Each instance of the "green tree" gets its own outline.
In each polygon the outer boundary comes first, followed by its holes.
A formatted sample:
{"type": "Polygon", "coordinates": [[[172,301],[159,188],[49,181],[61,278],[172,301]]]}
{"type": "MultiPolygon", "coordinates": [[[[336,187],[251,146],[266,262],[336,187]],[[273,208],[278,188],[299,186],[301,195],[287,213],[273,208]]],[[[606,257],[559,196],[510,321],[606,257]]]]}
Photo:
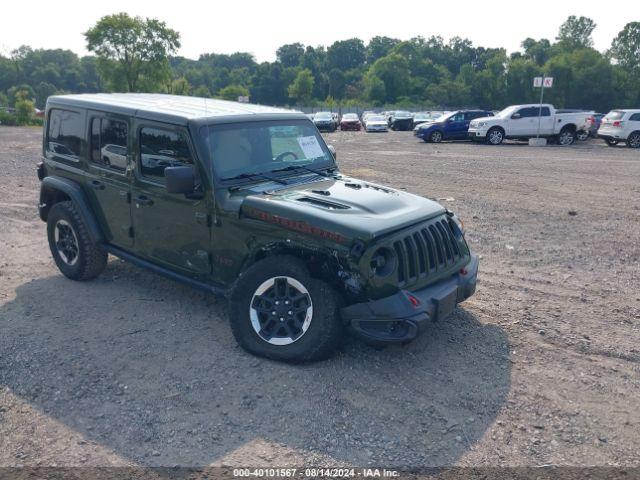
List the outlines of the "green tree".
{"type": "Polygon", "coordinates": [[[562,47],[572,50],[582,48],[589,48],[593,46],[593,41],[591,37],[592,33],[597,25],[592,19],[583,16],[577,17],[571,14],[561,26],[557,38],[562,47]]]}
{"type": "Polygon", "coordinates": [[[408,85],[409,73],[409,64],[406,58],[397,53],[393,53],[377,60],[370,69],[370,73],[384,82],[386,95],[386,101],[390,103],[394,102],[398,97],[404,94],[408,85]]]}
{"type": "Polygon", "coordinates": [[[389,54],[394,47],[399,43],[399,40],[384,36],[374,36],[369,42],[366,48],[366,62],[369,64],[373,64],[376,60],[389,54]]]}
{"type": "Polygon", "coordinates": [[[191,86],[186,78],[181,77],[173,80],[172,81],[169,86],[169,93],[177,95],[189,95],[191,90],[191,86]]]}
{"type": "Polygon", "coordinates": [[[337,69],[344,71],[362,66],[366,58],[366,52],[364,44],[361,39],[355,38],[334,42],[327,50],[327,64],[328,70],[337,69]]]}
{"type": "Polygon", "coordinates": [[[290,97],[296,100],[298,104],[304,104],[311,101],[314,83],[314,77],[309,69],[304,69],[299,71],[295,79],[288,88],[288,93],[290,97]]]}
{"type": "Polygon", "coordinates": [[[296,67],[300,65],[302,61],[305,51],[304,46],[300,43],[293,43],[284,45],[278,48],[276,52],[277,60],[285,67],[296,67]]]}
{"type": "Polygon", "coordinates": [[[33,120],[35,110],[35,106],[33,101],[28,97],[28,93],[24,90],[21,90],[16,93],[15,107],[16,111],[16,117],[19,125],[26,125],[30,124],[33,120]]]}
{"type": "Polygon", "coordinates": [[[368,75],[365,79],[365,98],[370,101],[377,106],[384,104],[386,100],[387,96],[385,84],[381,79],[374,75],[368,75]]]}
{"type": "Polygon", "coordinates": [[[541,39],[537,41],[532,38],[527,38],[520,44],[523,49],[525,58],[533,61],[539,65],[544,65],[551,55],[551,45],[548,39],[541,39]]]}
{"type": "Polygon", "coordinates": [[[220,89],[217,96],[225,100],[237,101],[239,96],[249,96],[249,91],[245,87],[238,85],[229,85],[221,89],[220,89]]]}
{"type": "Polygon", "coordinates": [[[640,73],[640,22],[631,22],[626,24],[622,31],[618,33],[612,44],[611,48],[609,52],[612,58],[616,60],[621,66],[631,72],[640,73]]]}
{"type": "Polygon", "coordinates": [[[167,27],[165,23],[155,19],[130,17],[126,12],[102,17],[95,26],[90,29],[84,34],[87,41],[87,49],[97,55],[99,61],[98,68],[102,76],[113,85],[118,85],[117,78],[121,76],[125,79],[127,91],[138,91],[142,79],[158,83],[165,77],[168,66],[168,56],[176,51],[180,46],[179,33],[167,27]]]}
{"type": "Polygon", "coordinates": [[[58,90],[55,85],[43,81],[38,84],[35,88],[36,100],[36,106],[41,109],[44,109],[48,97],[58,93],[58,90]]]}
{"type": "Polygon", "coordinates": [[[12,87],[7,90],[8,102],[10,107],[15,107],[15,103],[20,99],[27,99],[31,101],[35,101],[36,95],[34,89],[30,85],[26,84],[23,84],[12,87]]]}
{"type": "Polygon", "coordinates": [[[200,85],[194,89],[192,93],[193,96],[197,97],[206,98],[210,98],[211,94],[208,88],[204,85],[200,85]]]}

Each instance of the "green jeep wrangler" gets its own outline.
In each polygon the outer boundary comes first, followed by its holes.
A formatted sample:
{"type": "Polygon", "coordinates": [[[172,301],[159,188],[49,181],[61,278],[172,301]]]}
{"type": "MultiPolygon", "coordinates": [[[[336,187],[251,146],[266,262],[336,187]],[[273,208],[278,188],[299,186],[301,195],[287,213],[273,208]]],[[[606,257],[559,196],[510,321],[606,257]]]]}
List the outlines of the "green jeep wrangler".
{"type": "Polygon", "coordinates": [[[229,299],[231,329],[240,346],[255,354],[279,360],[308,361],[327,357],[336,349],[348,328],[373,342],[406,342],[415,338],[429,322],[444,318],[475,291],[478,260],[468,249],[458,217],[438,204],[424,198],[342,175],[335,162],[335,153],[305,114],[274,108],[198,98],[151,94],[87,94],[50,97],[46,107],[42,162],[37,169],[41,184],[39,215],[47,224],[48,240],[55,263],[64,275],[75,280],[89,280],[103,272],[109,254],[229,299]]]}

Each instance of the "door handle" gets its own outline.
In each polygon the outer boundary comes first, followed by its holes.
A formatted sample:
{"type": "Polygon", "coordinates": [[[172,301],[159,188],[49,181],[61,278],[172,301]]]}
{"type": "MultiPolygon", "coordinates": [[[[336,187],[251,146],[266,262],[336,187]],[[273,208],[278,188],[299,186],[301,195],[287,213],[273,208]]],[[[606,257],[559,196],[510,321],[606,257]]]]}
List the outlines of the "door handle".
{"type": "Polygon", "coordinates": [[[139,195],[135,200],[136,206],[141,206],[139,205],[146,206],[150,206],[154,204],[153,200],[143,195],[139,195]]]}
{"type": "Polygon", "coordinates": [[[103,190],[105,189],[105,185],[101,182],[97,180],[93,180],[89,182],[88,181],[89,186],[93,189],[98,190],[103,190]]]}

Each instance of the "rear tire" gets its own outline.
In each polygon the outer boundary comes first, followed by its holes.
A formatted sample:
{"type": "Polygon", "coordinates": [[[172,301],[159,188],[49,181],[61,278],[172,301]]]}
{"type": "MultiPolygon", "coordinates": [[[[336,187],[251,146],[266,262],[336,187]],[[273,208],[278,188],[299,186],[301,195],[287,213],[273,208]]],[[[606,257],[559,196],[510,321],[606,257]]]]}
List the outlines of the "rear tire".
{"type": "Polygon", "coordinates": [[[255,355],[272,359],[294,362],[316,361],[329,357],[341,343],[344,329],[338,311],[338,296],[326,283],[311,277],[305,265],[293,256],[276,256],[259,261],[242,274],[230,298],[230,313],[231,329],[238,343],[246,350],[255,355]]]}
{"type": "Polygon", "coordinates": [[[97,277],[106,267],[108,256],[106,251],[99,245],[93,242],[81,217],[71,200],[54,204],[48,215],[47,222],[47,232],[50,249],[55,262],[60,271],[67,277],[73,280],[84,281],[97,277]]]}
{"type": "Polygon", "coordinates": [[[561,130],[557,137],[557,143],[562,146],[567,146],[571,145],[575,142],[576,138],[576,133],[575,131],[565,127],[565,128],[561,130]]]}
{"type": "Polygon", "coordinates": [[[640,131],[633,131],[628,137],[626,141],[626,145],[630,148],[640,148],[640,131]]]}
{"type": "Polygon", "coordinates": [[[486,138],[487,143],[491,145],[499,145],[503,143],[504,139],[504,131],[500,128],[495,127],[490,129],[487,133],[486,138]]]}

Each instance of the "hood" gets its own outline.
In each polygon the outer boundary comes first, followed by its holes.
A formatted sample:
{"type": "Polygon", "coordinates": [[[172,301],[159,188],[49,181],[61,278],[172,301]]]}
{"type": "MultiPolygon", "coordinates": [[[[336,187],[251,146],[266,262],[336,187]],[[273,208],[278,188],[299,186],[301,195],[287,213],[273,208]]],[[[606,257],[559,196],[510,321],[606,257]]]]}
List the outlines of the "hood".
{"type": "Polygon", "coordinates": [[[341,242],[358,238],[367,241],[444,213],[445,209],[438,203],[415,195],[352,178],[340,177],[335,179],[324,178],[313,182],[289,186],[277,185],[278,190],[266,190],[275,186],[273,183],[261,184],[233,193],[244,196],[240,208],[241,215],[257,218],[307,233],[315,234],[341,242]]]}
{"type": "Polygon", "coordinates": [[[476,124],[479,122],[487,122],[498,123],[500,119],[500,117],[492,116],[490,117],[480,117],[475,119],[470,122],[476,124]]]}

